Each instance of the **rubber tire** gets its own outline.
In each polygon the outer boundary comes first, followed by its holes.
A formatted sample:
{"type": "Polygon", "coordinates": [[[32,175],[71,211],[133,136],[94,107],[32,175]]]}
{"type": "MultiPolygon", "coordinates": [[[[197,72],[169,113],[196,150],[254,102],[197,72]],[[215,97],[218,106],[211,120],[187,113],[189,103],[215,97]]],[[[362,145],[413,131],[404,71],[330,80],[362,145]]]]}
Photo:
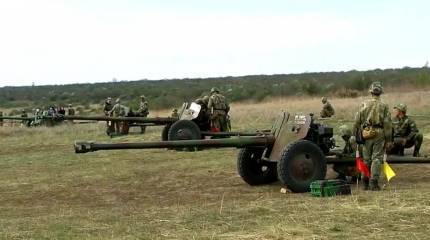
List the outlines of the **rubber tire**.
{"type": "Polygon", "coordinates": [[[238,173],[245,182],[252,186],[259,185],[267,184],[278,181],[277,174],[277,169],[276,162],[260,161],[264,150],[263,148],[246,148],[240,150],[237,160],[237,167],[238,173]],[[266,167],[265,171],[261,168],[266,167]]]}
{"type": "Polygon", "coordinates": [[[174,123],[173,123],[168,131],[168,141],[182,140],[177,137],[177,132],[182,129],[188,129],[190,134],[190,138],[186,140],[193,140],[202,139],[202,135],[200,130],[197,124],[192,121],[188,120],[179,120],[174,123]]]}
{"type": "Polygon", "coordinates": [[[168,125],[164,126],[162,131],[161,138],[162,141],[168,141],[168,133],[172,124],[166,124],[168,125]]]}
{"type": "Polygon", "coordinates": [[[308,192],[310,189],[310,183],[316,180],[320,180],[325,179],[327,168],[325,156],[321,149],[314,143],[310,141],[306,140],[298,140],[298,141],[288,144],[284,150],[281,158],[277,165],[278,177],[281,182],[294,192],[308,192]],[[313,165],[313,172],[309,178],[304,181],[296,178],[293,173],[293,168],[292,161],[297,154],[302,154],[304,153],[310,155],[313,165]]]}

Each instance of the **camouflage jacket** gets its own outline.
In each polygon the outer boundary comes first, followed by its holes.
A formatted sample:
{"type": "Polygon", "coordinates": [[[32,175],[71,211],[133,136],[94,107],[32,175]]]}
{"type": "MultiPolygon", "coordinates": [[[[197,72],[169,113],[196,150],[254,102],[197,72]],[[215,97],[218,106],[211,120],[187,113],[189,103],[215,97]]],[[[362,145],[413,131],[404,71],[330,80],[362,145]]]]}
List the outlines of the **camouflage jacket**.
{"type": "Polygon", "coordinates": [[[104,112],[106,116],[109,116],[110,115],[110,111],[111,111],[113,107],[114,106],[110,103],[105,102],[103,109],[104,112]]]}
{"type": "Polygon", "coordinates": [[[334,115],[335,113],[335,111],[331,104],[327,101],[324,105],[323,103],[323,109],[321,111],[320,116],[323,118],[330,117],[334,115]]]}
{"type": "Polygon", "coordinates": [[[393,133],[394,137],[403,137],[407,139],[408,140],[412,139],[415,134],[419,132],[414,120],[411,119],[407,116],[402,117],[404,118],[400,118],[396,117],[392,118],[393,129],[393,133]]]}
{"type": "Polygon", "coordinates": [[[354,123],[353,132],[355,133],[357,129],[362,129],[366,127],[375,127],[384,129],[384,135],[386,140],[391,141],[392,135],[392,129],[391,116],[388,105],[381,101],[380,97],[375,96],[371,99],[363,102],[360,107],[356,115],[354,123]]]}
{"type": "Polygon", "coordinates": [[[208,109],[212,115],[215,112],[223,112],[221,113],[226,114],[229,112],[230,108],[230,107],[226,100],[224,96],[218,93],[215,93],[210,96],[208,104],[208,109]]]}
{"type": "Polygon", "coordinates": [[[138,113],[143,115],[147,115],[149,114],[149,110],[148,103],[147,101],[141,101],[140,104],[138,111],[138,113]]]}

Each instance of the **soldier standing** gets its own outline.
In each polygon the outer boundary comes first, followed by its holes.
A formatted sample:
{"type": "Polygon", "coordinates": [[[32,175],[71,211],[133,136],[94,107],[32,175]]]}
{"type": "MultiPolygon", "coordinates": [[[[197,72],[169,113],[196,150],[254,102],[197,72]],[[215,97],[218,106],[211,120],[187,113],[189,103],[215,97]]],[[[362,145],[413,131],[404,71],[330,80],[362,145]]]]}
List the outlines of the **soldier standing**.
{"type": "Polygon", "coordinates": [[[68,116],[72,116],[75,115],[75,110],[72,106],[72,104],[68,104],[68,109],[67,114],[68,116]]]}
{"type": "Polygon", "coordinates": [[[208,109],[210,112],[211,127],[212,129],[210,130],[217,132],[221,131],[224,132],[229,132],[230,130],[228,127],[227,119],[227,115],[230,109],[229,105],[226,100],[224,96],[219,93],[219,89],[215,87],[214,86],[211,90],[211,96],[209,97],[208,104],[208,109]]]}
{"type": "MultiPolygon", "coordinates": [[[[3,119],[0,119],[0,126],[3,126],[3,119]]],[[[3,117],[3,113],[4,112],[0,111],[0,117],[3,117]]]]}
{"type": "Polygon", "coordinates": [[[171,116],[173,118],[179,118],[178,110],[176,109],[177,108],[173,109],[171,116]]]}
{"type": "MultiPolygon", "coordinates": [[[[143,117],[147,117],[149,114],[149,110],[148,103],[145,96],[143,95],[141,95],[140,98],[140,103],[138,111],[138,116],[143,117]]],[[[141,131],[142,135],[144,132],[145,134],[146,126],[141,126],[141,131]]]]}
{"type": "MultiPolygon", "coordinates": [[[[118,117],[124,117],[126,114],[126,110],[124,106],[120,104],[120,98],[118,98],[117,100],[116,98],[115,104],[109,113],[109,116],[118,117]]],[[[118,136],[119,135],[121,134],[121,130],[122,130],[121,126],[121,122],[117,121],[114,122],[115,132],[118,136]]]]}
{"type": "Polygon", "coordinates": [[[353,129],[353,132],[361,132],[364,140],[363,155],[363,159],[365,163],[370,169],[371,174],[370,179],[366,177],[363,178],[364,186],[364,190],[369,190],[376,191],[380,190],[378,182],[381,170],[382,161],[383,161],[384,150],[391,144],[392,134],[392,130],[391,119],[388,105],[381,101],[380,96],[383,91],[382,85],[378,82],[373,82],[370,88],[370,92],[373,98],[364,102],[363,102],[356,116],[353,129]]]}
{"type": "MultiPolygon", "coordinates": [[[[21,123],[21,127],[25,125],[26,126],[30,126],[30,121],[25,119],[25,120],[23,119],[21,123]]],[[[26,111],[24,110],[26,109],[22,109],[21,113],[21,117],[24,118],[28,118],[28,115],[26,111]]]]}
{"type": "MultiPolygon", "coordinates": [[[[111,96],[110,98],[109,96],[105,101],[103,108],[103,113],[104,111],[105,116],[111,116],[110,113],[113,107],[112,100],[111,96]]],[[[115,132],[115,127],[112,121],[106,121],[106,125],[107,127],[106,131],[108,135],[111,135],[111,133],[115,132]]]]}
{"type": "Polygon", "coordinates": [[[419,151],[423,141],[423,134],[419,132],[414,120],[413,120],[406,115],[407,110],[407,106],[404,104],[399,104],[394,107],[394,116],[392,120],[393,128],[393,136],[394,140],[393,143],[393,147],[390,151],[391,154],[397,154],[403,156],[404,154],[404,149],[407,148],[414,147],[413,156],[418,157],[419,155],[419,151]]]}
{"type": "Polygon", "coordinates": [[[321,102],[322,100],[323,106],[323,107],[320,113],[321,118],[327,118],[332,117],[335,113],[335,111],[332,105],[328,102],[327,97],[322,97],[321,102]]]}

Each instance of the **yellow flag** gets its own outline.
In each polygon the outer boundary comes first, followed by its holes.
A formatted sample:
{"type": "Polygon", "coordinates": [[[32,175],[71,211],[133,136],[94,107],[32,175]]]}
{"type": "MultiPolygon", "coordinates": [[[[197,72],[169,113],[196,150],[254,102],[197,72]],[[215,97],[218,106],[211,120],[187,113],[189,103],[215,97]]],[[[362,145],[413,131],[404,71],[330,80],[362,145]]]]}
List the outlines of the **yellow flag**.
{"type": "Polygon", "coordinates": [[[384,157],[383,166],[383,172],[385,173],[387,180],[388,181],[395,176],[397,175],[395,173],[389,165],[386,160],[387,159],[387,155],[385,153],[384,157]]]}

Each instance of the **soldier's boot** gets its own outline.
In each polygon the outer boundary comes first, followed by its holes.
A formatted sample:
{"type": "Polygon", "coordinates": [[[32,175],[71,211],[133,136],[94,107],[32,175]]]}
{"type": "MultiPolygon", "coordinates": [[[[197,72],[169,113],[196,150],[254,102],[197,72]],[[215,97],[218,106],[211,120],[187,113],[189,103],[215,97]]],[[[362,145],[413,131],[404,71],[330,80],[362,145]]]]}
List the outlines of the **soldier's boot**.
{"type": "Polygon", "coordinates": [[[380,191],[381,189],[378,183],[378,180],[377,179],[374,179],[370,180],[369,190],[370,189],[372,191],[380,191]]]}
{"type": "Polygon", "coordinates": [[[423,137],[422,133],[418,133],[417,135],[416,133],[415,140],[413,156],[415,157],[419,157],[420,156],[419,153],[421,145],[423,141],[423,137]]]}
{"type": "Polygon", "coordinates": [[[367,177],[363,177],[363,190],[367,191],[368,189],[369,191],[369,178],[367,177]]]}

